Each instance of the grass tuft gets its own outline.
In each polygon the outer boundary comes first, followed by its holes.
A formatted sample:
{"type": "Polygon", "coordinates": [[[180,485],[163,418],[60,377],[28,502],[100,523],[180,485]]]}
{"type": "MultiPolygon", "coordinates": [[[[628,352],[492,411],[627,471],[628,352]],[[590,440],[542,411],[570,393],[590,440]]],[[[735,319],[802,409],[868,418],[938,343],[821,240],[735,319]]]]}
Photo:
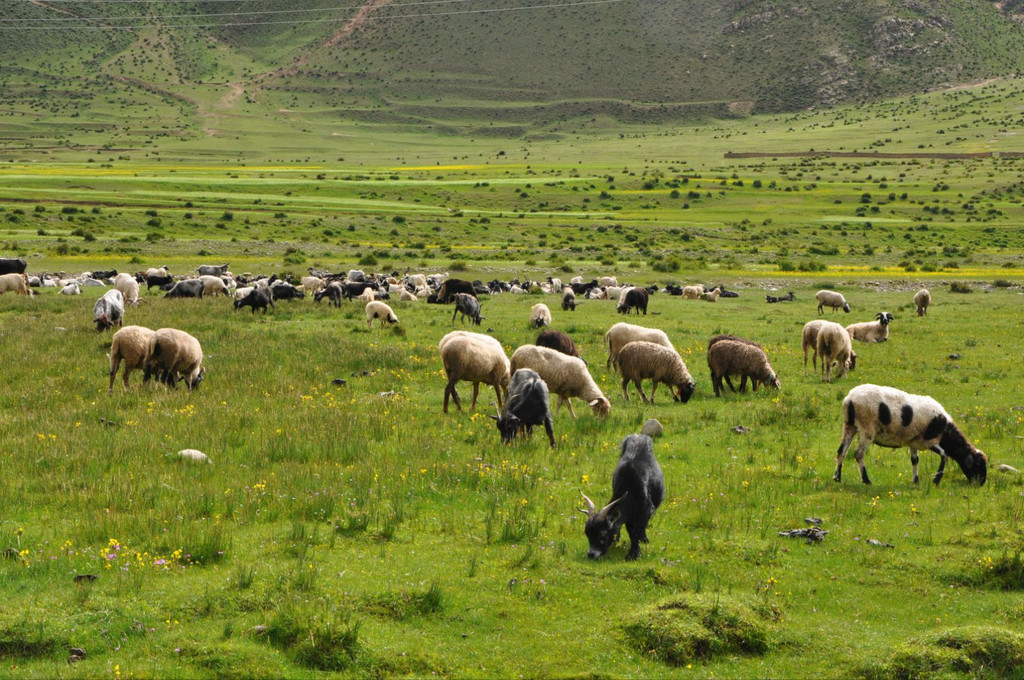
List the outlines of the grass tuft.
{"type": "Polygon", "coordinates": [[[946,677],[952,673],[965,673],[984,678],[1019,677],[1024,668],[1024,634],[1000,628],[979,626],[952,628],[933,634],[912,638],[898,647],[885,663],[865,670],[864,675],[869,678],[888,679],[935,678],[946,677]]]}
{"type": "Polygon", "coordinates": [[[664,601],[646,609],[628,621],[623,627],[628,644],[656,659],[672,665],[681,665],[694,660],[709,660],[722,654],[739,654],[762,655],[770,650],[767,622],[776,618],[777,610],[768,611],[727,596],[687,594],[664,601]]]}

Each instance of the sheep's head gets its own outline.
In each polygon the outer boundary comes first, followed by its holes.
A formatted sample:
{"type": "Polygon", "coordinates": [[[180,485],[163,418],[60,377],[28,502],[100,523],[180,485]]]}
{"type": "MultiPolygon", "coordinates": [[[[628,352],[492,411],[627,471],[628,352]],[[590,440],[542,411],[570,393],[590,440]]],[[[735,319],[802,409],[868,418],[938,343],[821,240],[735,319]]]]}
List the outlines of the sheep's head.
{"type": "Polygon", "coordinates": [[[695,390],[695,383],[691,381],[687,383],[678,385],[675,386],[679,395],[673,393],[673,400],[686,404],[692,396],[695,390]]]}
{"type": "Polygon", "coordinates": [[[973,449],[971,453],[969,453],[957,461],[968,480],[976,483],[980,486],[985,484],[987,477],[987,464],[988,460],[986,454],[977,449],[973,449]]]}
{"type": "Polygon", "coordinates": [[[882,326],[887,326],[895,317],[891,313],[887,312],[879,312],[876,317],[882,326]]]}
{"type": "Polygon", "coordinates": [[[190,380],[186,377],[186,383],[190,391],[192,391],[198,388],[205,378],[205,367],[201,367],[199,373],[194,377],[196,378],[190,380]]]}
{"type": "Polygon", "coordinates": [[[848,303],[844,303],[843,307],[843,311],[846,313],[849,313],[850,311],[850,306],[848,303]]]}
{"type": "Polygon", "coordinates": [[[857,354],[851,350],[849,361],[849,370],[855,370],[856,366],[857,354]]]}
{"type": "Polygon", "coordinates": [[[588,403],[596,417],[601,418],[607,417],[610,413],[611,407],[610,401],[606,398],[602,396],[595,399],[589,402],[588,403]]]}

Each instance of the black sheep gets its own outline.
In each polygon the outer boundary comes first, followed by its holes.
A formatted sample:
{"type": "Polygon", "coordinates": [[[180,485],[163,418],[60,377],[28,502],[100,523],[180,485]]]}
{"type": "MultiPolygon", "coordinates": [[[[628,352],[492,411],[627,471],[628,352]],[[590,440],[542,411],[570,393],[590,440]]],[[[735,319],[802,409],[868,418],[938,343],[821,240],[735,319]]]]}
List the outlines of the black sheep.
{"type": "Polygon", "coordinates": [[[261,309],[265,315],[268,307],[274,308],[273,300],[270,291],[266,288],[253,288],[244,298],[234,301],[234,308],[236,311],[245,306],[250,306],[253,315],[257,309],[261,309]]]}
{"type": "Polygon", "coordinates": [[[653,441],[648,435],[630,434],[622,441],[620,458],[612,478],[613,493],[611,501],[598,512],[588,496],[582,495],[588,507],[582,511],[589,515],[584,529],[589,542],[588,558],[595,559],[603,555],[613,543],[618,540],[621,528],[624,524],[630,537],[630,548],[626,556],[626,560],[636,560],[640,555],[640,543],[648,543],[646,529],[652,516],[663,500],[665,492],[663,473],[653,453],[653,441]]]}

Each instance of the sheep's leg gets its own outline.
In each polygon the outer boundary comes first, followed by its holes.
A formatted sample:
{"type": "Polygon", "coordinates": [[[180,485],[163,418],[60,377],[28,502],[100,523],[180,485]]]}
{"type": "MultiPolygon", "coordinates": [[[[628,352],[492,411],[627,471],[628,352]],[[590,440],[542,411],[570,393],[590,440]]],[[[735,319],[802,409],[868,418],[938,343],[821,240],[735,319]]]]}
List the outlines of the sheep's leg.
{"type": "MultiPolygon", "coordinates": [[[[640,378],[634,378],[633,381],[644,403],[650,401],[647,396],[644,392],[642,388],[642,383],[640,378]]],[[[653,389],[652,391],[652,399],[653,397],[653,389]]]]}
{"type": "Polygon", "coordinates": [[[558,404],[556,408],[556,415],[560,410],[561,406],[564,401],[573,419],[577,417],[574,411],[570,398],[569,398],[560,394],[558,404]]]}
{"type": "MultiPolygon", "coordinates": [[[[112,363],[109,378],[108,394],[112,394],[116,374],[121,362],[121,356],[117,356],[112,359],[112,363]]],[[[123,377],[124,379],[125,386],[127,389],[127,380],[128,372],[126,363],[126,369],[123,377]]]]}
{"type": "Polygon", "coordinates": [[[455,317],[456,317],[458,313],[458,309],[457,308],[453,311],[452,322],[451,321],[453,327],[455,323],[455,317]]]}
{"type": "Polygon", "coordinates": [[[629,402],[628,392],[628,388],[629,378],[627,377],[622,379],[622,389],[625,401],[629,402]]]}
{"type": "MultiPolygon", "coordinates": [[[[471,410],[476,411],[476,404],[478,396],[479,390],[479,382],[475,381],[473,383],[473,394],[471,406],[471,410]]],[[[500,394],[499,397],[500,400],[500,394]]]]}
{"type": "Polygon", "coordinates": [[[841,481],[842,465],[846,455],[852,443],[856,430],[849,428],[844,428],[842,439],[837,451],[837,464],[833,479],[836,483],[841,481]]]}
{"type": "Polygon", "coordinates": [[[459,398],[455,386],[456,380],[449,380],[445,388],[444,395],[443,413],[448,413],[449,398],[453,399],[455,404],[460,411],[462,410],[459,398]]]}
{"type": "Polygon", "coordinates": [[[860,469],[862,483],[867,484],[872,484],[868,476],[864,462],[864,454],[872,442],[862,437],[860,442],[855,452],[855,459],[857,462],[860,469]]]}
{"type": "MultiPolygon", "coordinates": [[[[741,378],[739,390],[740,393],[745,393],[746,389],[746,385],[748,377],[746,374],[741,374],[741,378]]],[[[726,380],[728,381],[731,388],[732,384],[728,376],[726,376],[726,380]]],[[[734,393],[737,390],[733,389],[734,393]]]]}
{"type": "Polygon", "coordinates": [[[940,456],[940,462],[939,467],[933,478],[933,483],[937,485],[940,483],[944,475],[944,470],[947,459],[948,458],[944,451],[937,443],[929,448],[940,456]]]}
{"type": "Polygon", "coordinates": [[[910,458],[912,466],[913,475],[912,480],[914,484],[918,484],[919,482],[918,468],[919,458],[917,451],[911,447],[910,452],[910,458]]]}
{"type": "MultiPolygon", "coordinates": [[[[502,407],[502,399],[501,388],[497,382],[493,385],[496,393],[497,402],[499,409],[502,407]]],[[[506,396],[507,398],[507,393],[506,396]]]]}
{"type": "Polygon", "coordinates": [[[652,391],[650,397],[650,403],[654,405],[654,397],[658,382],[657,380],[653,380],[652,383],[652,391]]]}
{"type": "Polygon", "coordinates": [[[722,386],[722,376],[714,373],[712,373],[713,386],[715,397],[719,397],[722,386]]]}

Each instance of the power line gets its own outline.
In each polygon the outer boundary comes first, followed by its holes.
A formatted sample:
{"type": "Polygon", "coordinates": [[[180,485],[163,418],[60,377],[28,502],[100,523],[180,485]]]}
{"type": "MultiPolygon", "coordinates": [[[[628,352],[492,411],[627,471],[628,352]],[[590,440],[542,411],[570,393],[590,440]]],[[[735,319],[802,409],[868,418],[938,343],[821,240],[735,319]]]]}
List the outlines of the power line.
{"type": "MultiPolygon", "coordinates": [[[[379,21],[414,18],[424,18],[493,13],[504,13],[596,5],[616,4],[628,0],[576,0],[571,2],[552,3],[540,5],[468,10],[455,10],[444,12],[379,16],[366,16],[365,21],[379,21]]],[[[149,28],[159,26],[160,17],[137,17],[133,19],[151,22],[142,24],[90,25],[22,26],[0,25],[0,31],[9,30],[33,30],[50,31],[73,30],[116,30],[149,28]]],[[[246,21],[203,24],[188,23],[166,24],[162,26],[172,28],[211,28],[329,23],[338,23],[338,18],[325,18],[288,21],[246,21]]],[[[209,15],[167,15],[176,18],[195,16],[202,18],[209,15]]],[[[253,14],[254,13],[230,13],[226,15],[238,15],[253,14]]],[[[57,21],[53,19],[42,19],[37,21],[57,21]]],[[[79,21],[87,21],[91,18],[85,17],[79,21]]],[[[109,20],[116,20],[124,17],[113,17],[109,20]]]]}

